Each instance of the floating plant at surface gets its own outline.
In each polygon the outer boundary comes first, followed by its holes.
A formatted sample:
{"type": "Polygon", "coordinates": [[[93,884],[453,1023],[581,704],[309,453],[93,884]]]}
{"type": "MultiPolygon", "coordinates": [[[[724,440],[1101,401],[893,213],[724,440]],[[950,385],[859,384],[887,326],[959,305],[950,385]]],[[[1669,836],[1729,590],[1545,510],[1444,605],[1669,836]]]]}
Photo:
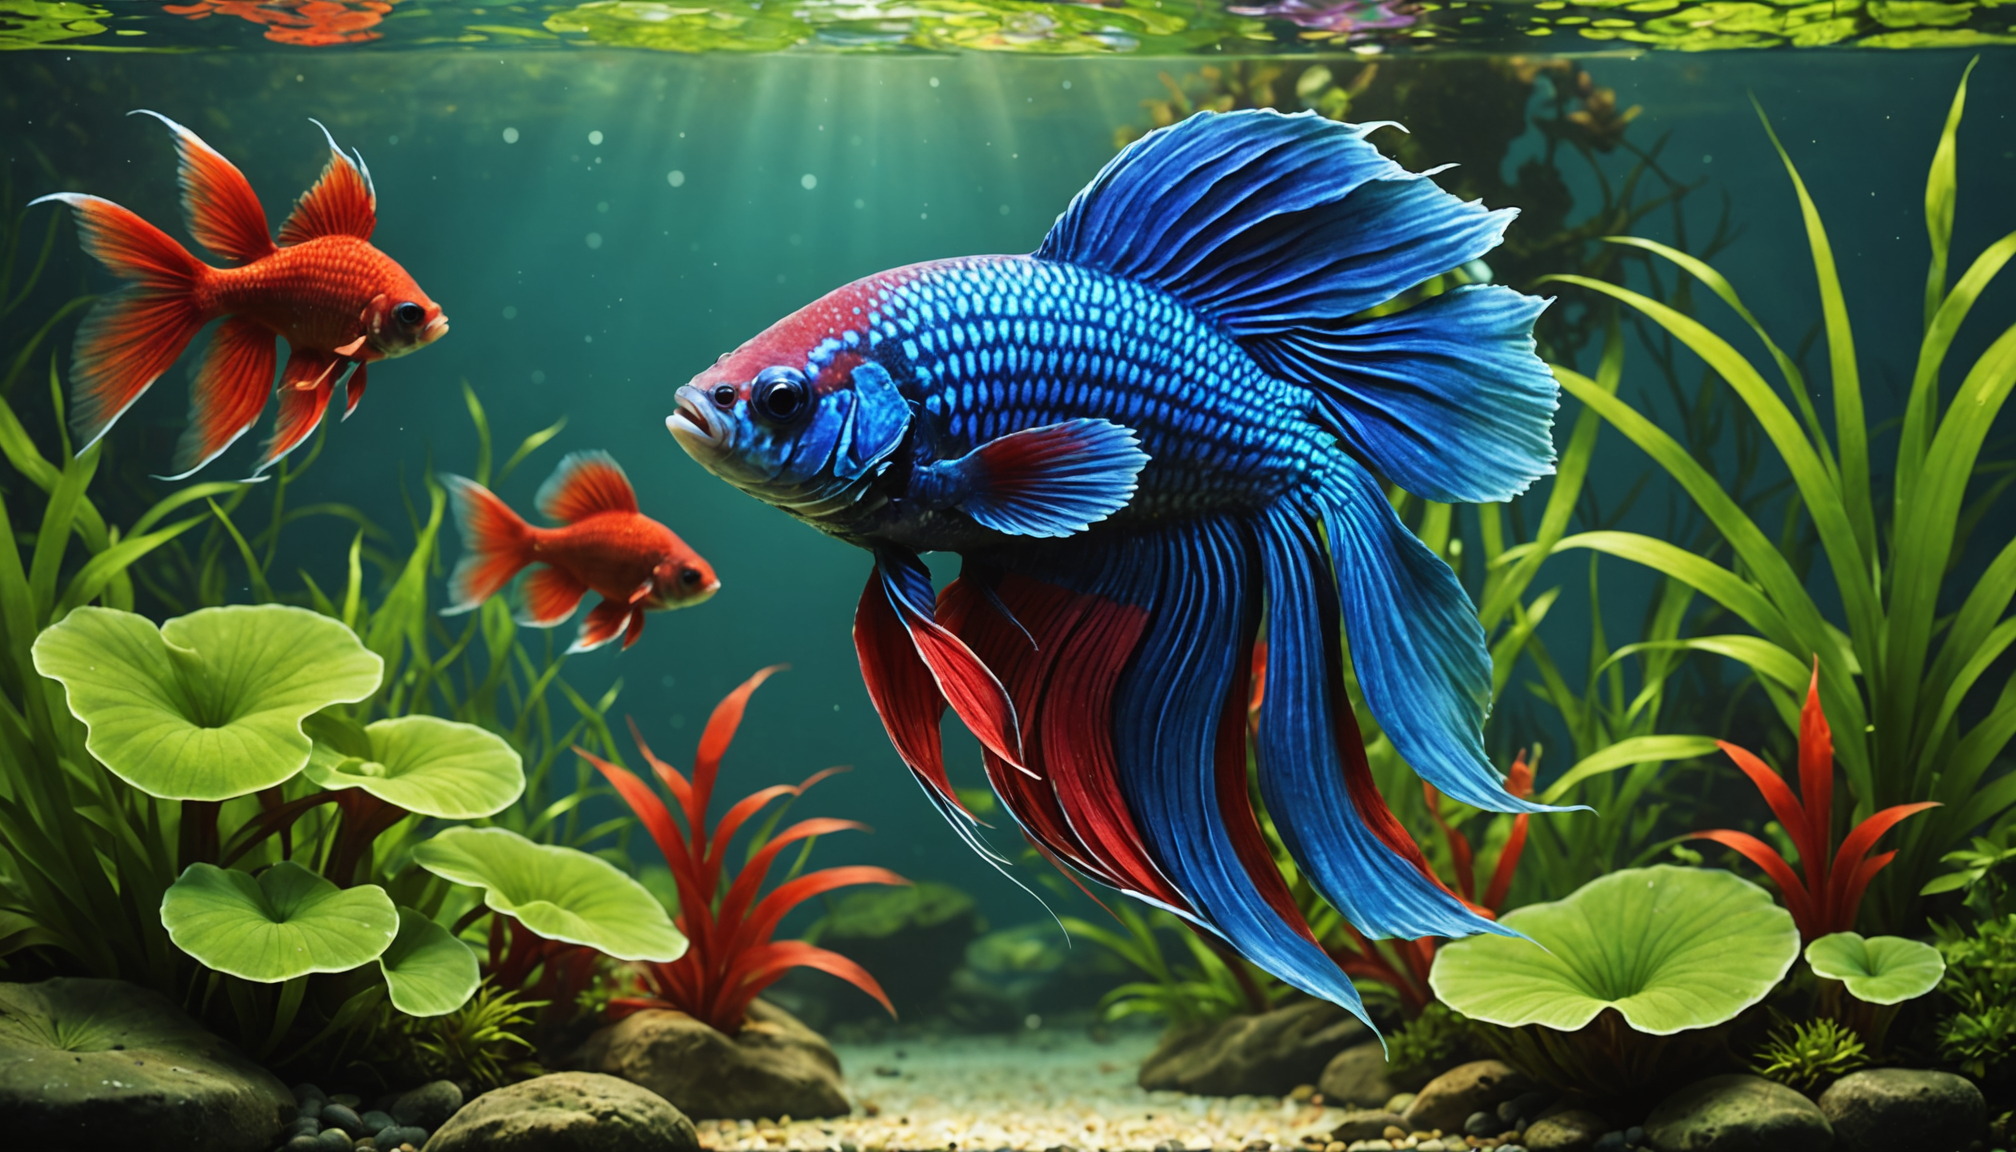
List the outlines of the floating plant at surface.
{"type": "Polygon", "coordinates": [[[1781,981],[1799,955],[1799,939],[1791,918],[1763,889],[1726,871],[1665,866],[1620,871],[1588,884],[1566,900],[1514,909],[1501,922],[1528,937],[1476,936],[1442,946],[1429,981],[1441,1001],[1473,1021],[1498,1027],[1483,1030],[1483,1038],[1518,1068],[1560,1087],[1628,1096],[1713,1056],[1723,1040],[1716,1029],[1758,1003],[1781,981]]]}
{"type": "MultiPolygon", "coordinates": [[[[1751,328],[1784,378],[1783,394],[1729,342],[1696,319],[1630,289],[1577,274],[1560,279],[1622,302],[1694,353],[1741,399],[1787,470],[1796,496],[1785,517],[1795,532],[1810,524],[1841,607],[1837,625],[1809,587],[1809,578],[1693,454],[1614,392],[1566,368],[1556,370],[1563,386],[1650,456],[1712,522],[1733,563],[1650,536],[1618,531],[1582,533],[1558,544],[1627,558],[1682,582],[1748,626],[1750,634],[1688,638],[1684,646],[1733,658],[1752,670],[1789,728],[1802,726],[1796,697],[1817,661],[1820,699],[1838,737],[1835,750],[1860,817],[1931,802],[1944,806],[1907,827],[1892,868],[1871,890],[1876,925],[1899,928],[1913,925],[1920,891],[1938,860],[1966,836],[2016,806],[2016,785],[1986,775],[2016,733],[2016,677],[1976,707],[1962,708],[2016,637],[2006,613],[2016,589],[2016,538],[1985,541],[1991,558],[1969,587],[1955,587],[1956,562],[1976,528],[2010,522],[1989,514],[2003,489],[1973,484],[1987,437],[2016,382],[2016,324],[2002,328],[1964,373],[1946,372],[1946,357],[1973,306],[2016,250],[2016,233],[1992,243],[1954,280],[1949,276],[1958,133],[1967,94],[1963,75],[1934,153],[1924,201],[1932,255],[1922,299],[1924,333],[1898,436],[1895,472],[1880,493],[1871,466],[1872,429],[1864,411],[1859,361],[1835,257],[1817,206],[1773,134],[1801,208],[1820,295],[1835,427],[1830,437],[1809,397],[1816,387],[1744,307],[1733,285],[1704,261],[1646,239],[1617,238],[1617,243],[1656,253],[1712,291],[1751,328]]],[[[1834,914],[1862,881],[1859,872],[1833,876],[1825,913],[1834,914]]]]}
{"type": "Polygon", "coordinates": [[[1812,674],[1800,719],[1798,766],[1801,793],[1795,797],[1786,781],[1753,753],[1719,740],[1719,746],[1760,791],[1797,850],[1803,880],[1777,850],[1751,834],[1725,829],[1694,833],[1694,837],[1726,845],[1763,869],[1776,885],[1807,943],[1852,933],[1864,893],[1871,879],[1894,859],[1896,852],[1869,855],[1879,839],[1896,824],[1937,804],[1933,802],[1897,805],[1872,814],[1855,826],[1834,852],[1832,823],[1834,760],[1831,731],[1820,704],[1818,668],[1812,674]]]}
{"type": "Polygon", "coordinates": [[[655,756],[633,728],[640,751],[678,807],[679,819],[642,779],[622,767],[581,751],[614,787],[659,848],[678,888],[678,925],[692,943],[685,955],[636,965],[649,996],[613,998],[609,1006],[615,1015],[651,1008],[680,1010],[726,1034],[740,1031],[749,1003],[792,968],[809,968],[835,975],[874,997],[893,1016],[895,1011],[875,978],[851,959],[803,941],[771,939],[782,917],[799,903],[830,890],[856,884],[908,884],[907,880],[885,868],[844,865],[792,876],[767,894],[760,893],[768,873],[783,848],[805,841],[797,863],[802,866],[812,838],[844,830],[868,830],[856,821],[813,817],[773,832],[781,810],[760,830],[739,869],[728,868],[730,841],[766,806],[779,798],[794,798],[838,769],[820,771],[797,785],[773,785],[741,799],[710,825],[707,815],[721,763],[753,692],[779,668],[763,668],[722,700],[711,714],[697,749],[691,779],[655,756]]]}
{"type": "Polygon", "coordinates": [[[1860,1038],[1854,1031],[1826,1016],[1807,1021],[1793,1021],[1780,1016],[1755,1054],[1752,1067],[1756,1074],[1808,1094],[1815,1094],[1832,1081],[1868,1065],[1868,1055],[1860,1038]]]}
{"type": "Polygon", "coordinates": [[[72,41],[104,33],[112,13],[103,5],[62,0],[0,0],[0,50],[34,48],[61,45],[75,47],[72,41]]]}

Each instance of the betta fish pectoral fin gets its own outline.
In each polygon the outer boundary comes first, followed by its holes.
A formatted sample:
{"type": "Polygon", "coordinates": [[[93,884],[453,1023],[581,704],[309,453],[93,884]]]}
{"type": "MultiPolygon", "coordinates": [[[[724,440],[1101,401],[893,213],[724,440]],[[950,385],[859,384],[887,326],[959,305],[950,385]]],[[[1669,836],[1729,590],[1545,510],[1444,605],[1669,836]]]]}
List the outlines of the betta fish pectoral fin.
{"type": "Polygon", "coordinates": [[[984,526],[1011,536],[1064,537],[1079,533],[1124,507],[1135,491],[1137,475],[1149,461],[1132,430],[1107,420],[1083,418],[1014,432],[989,441],[961,458],[922,467],[913,485],[913,494],[929,501],[935,496],[984,526]]]}

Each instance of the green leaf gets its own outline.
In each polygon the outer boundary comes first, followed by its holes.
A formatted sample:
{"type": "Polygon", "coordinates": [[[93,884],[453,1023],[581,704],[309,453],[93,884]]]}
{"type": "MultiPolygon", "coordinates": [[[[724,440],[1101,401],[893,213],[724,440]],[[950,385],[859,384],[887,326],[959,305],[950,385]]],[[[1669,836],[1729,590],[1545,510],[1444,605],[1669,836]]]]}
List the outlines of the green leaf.
{"type": "Polygon", "coordinates": [[[1704,756],[1717,750],[1717,743],[1709,737],[1675,735],[1671,736],[1641,736],[1624,739],[1584,758],[1550,786],[1541,798],[1543,803],[1555,804],[1577,784],[1591,777],[1633,765],[1704,756]]]}
{"type": "Polygon", "coordinates": [[[398,930],[393,942],[378,959],[388,986],[390,1001],[400,1011],[414,1017],[440,1016],[456,1010],[468,1001],[480,984],[479,966],[474,951],[453,936],[446,928],[416,910],[402,905],[397,908],[398,930]]]}
{"type": "Polygon", "coordinates": [[[32,649],[36,670],[64,684],[69,710],[88,727],[87,749],[117,775],[142,791],[166,799],[221,801],[276,785],[295,775],[307,762],[312,744],[301,728],[303,719],[330,704],[364,699],[377,687],[383,665],[344,625],[304,609],[278,605],[215,607],[173,619],[158,629],[142,616],[112,609],[82,606],[38,636],[32,649]]]}
{"type": "Polygon", "coordinates": [[[1663,1036],[1724,1023],[1763,999],[1799,957],[1799,935],[1790,915],[1763,889],[1726,871],[1662,866],[1619,871],[1589,883],[1564,900],[1514,909],[1501,922],[1529,937],[1481,936],[1454,941],[1441,947],[1429,978],[1435,994],[1453,1009],[1470,1018],[1509,1027],[1534,1024],[1569,1032],[1585,1026],[1606,1009],[1616,1009],[1633,1030],[1663,1036]]]}
{"type": "Polygon", "coordinates": [[[277,983],[312,973],[346,972],[381,956],[395,938],[400,918],[388,894],[371,884],[345,890],[292,861],[281,861],[258,876],[201,863],[191,865],[163,896],[161,919],[175,945],[209,968],[258,983],[277,983]]]}
{"type": "Polygon", "coordinates": [[[371,749],[367,759],[342,746],[317,743],[305,771],[309,780],[326,789],[357,788],[407,811],[444,819],[475,819],[493,815],[511,805],[524,792],[525,780],[519,755],[501,737],[474,725],[420,715],[377,721],[364,729],[371,749]]]}
{"type": "Polygon", "coordinates": [[[1895,936],[1865,938],[1853,932],[1839,932],[1816,939],[1806,948],[1805,956],[1814,973],[1823,978],[1843,981],[1850,995],[1864,1002],[1881,1005],[1898,1004],[1924,995],[1937,986],[1945,972],[1945,963],[1937,948],[1927,944],[1895,936]]]}
{"type": "Polygon", "coordinates": [[[453,882],[484,889],[484,903],[493,911],[516,918],[533,932],[548,939],[586,945],[619,960],[661,962],[677,959],[687,950],[687,939],[673,926],[663,906],[640,884],[608,862],[572,848],[538,844],[503,828],[453,827],[414,849],[414,861],[424,869],[453,882]]]}

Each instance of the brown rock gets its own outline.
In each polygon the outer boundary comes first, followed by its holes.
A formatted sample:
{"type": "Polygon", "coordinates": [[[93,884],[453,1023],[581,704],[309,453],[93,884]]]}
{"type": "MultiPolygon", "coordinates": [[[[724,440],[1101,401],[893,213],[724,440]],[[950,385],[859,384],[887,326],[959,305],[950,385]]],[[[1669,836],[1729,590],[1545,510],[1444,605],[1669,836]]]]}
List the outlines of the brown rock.
{"type": "Polygon", "coordinates": [[[1366,1039],[1367,1029],[1339,1006],[1310,998],[1263,1014],[1233,1017],[1214,1026],[1169,1034],[1143,1064],[1137,1081],[1146,1090],[1173,1090],[1206,1095],[1286,1095],[1299,1085],[1317,1082],[1333,1055],[1366,1039]]]}
{"type": "Polygon", "coordinates": [[[616,1077],[589,1073],[567,1072],[539,1077],[481,1095],[455,1114],[426,1144],[430,1152],[698,1152],[699,1144],[693,1123],[660,1096],[616,1077]]]}
{"type": "Polygon", "coordinates": [[[1585,1109],[1563,1108],[1544,1115],[1526,1128],[1521,1143],[1531,1152],[1588,1152],[1602,1135],[1612,1127],[1601,1115],[1585,1109]]]}
{"type": "Polygon", "coordinates": [[[1348,1048],[1331,1059],[1323,1071],[1317,1086],[1326,1102],[1347,1107],[1381,1108],[1396,1092],[1387,1077],[1385,1055],[1380,1044],[1375,1041],[1348,1048]]]}
{"type": "Polygon", "coordinates": [[[1440,1129],[1446,1132],[1461,1132],[1466,1119],[1475,1112],[1493,1110],[1499,1104],[1533,1088],[1533,1084],[1522,1074],[1499,1060],[1480,1060],[1461,1065],[1438,1076],[1421,1090],[1405,1112],[1406,1126],[1413,1130],[1440,1129]]]}
{"type": "Polygon", "coordinates": [[[1371,1110],[1352,1110],[1345,1112],[1341,1121],[1330,1133],[1329,1140],[1348,1143],[1355,1141],[1382,1138],[1388,1128],[1403,1127],[1403,1120],[1398,1114],[1375,1109],[1371,1110]]]}
{"type": "Polygon", "coordinates": [[[614,1075],[653,1091],[694,1119],[760,1119],[787,1115],[798,1118],[844,1116],[851,1110],[842,1090],[840,1061],[825,1040],[785,1011],[760,999],[752,1003],[745,1026],[732,1038],[681,1012],[644,1010],[595,1032],[565,1063],[571,1068],[614,1075]]]}

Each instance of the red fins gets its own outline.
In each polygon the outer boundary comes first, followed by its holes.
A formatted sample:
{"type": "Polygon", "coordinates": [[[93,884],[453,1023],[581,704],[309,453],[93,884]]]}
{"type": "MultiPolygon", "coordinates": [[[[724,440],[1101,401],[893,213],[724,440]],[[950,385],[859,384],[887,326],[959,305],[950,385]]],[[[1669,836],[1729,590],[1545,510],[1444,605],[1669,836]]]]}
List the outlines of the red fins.
{"type": "Polygon", "coordinates": [[[368,241],[375,227],[376,199],[368,171],[359,155],[354,161],[340,150],[324,125],[311,119],[325,134],[332,156],[316,184],[303,195],[281,229],[280,244],[291,245],[324,236],[346,235],[368,241]]]}
{"type": "Polygon", "coordinates": [[[265,471],[304,441],[320,423],[347,362],[346,358],[334,353],[296,347],[289,356],[279,387],[279,405],[273,432],[263,449],[254,473],[265,471]]]}
{"type": "Polygon", "coordinates": [[[537,493],[536,504],[542,514],[559,523],[574,523],[593,515],[610,512],[637,513],[639,509],[634,491],[624,472],[612,457],[601,451],[582,451],[566,455],[537,493]]]}
{"type": "Polygon", "coordinates": [[[186,127],[154,111],[141,109],[129,114],[144,114],[160,120],[176,136],[178,155],[178,180],[182,193],[182,205],[191,234],[207,249],[234,262],[249,263],[275,251],[263,209],[242,172],[186,127]]]}
{"type": "Polygon", "coordinates": [[[96,303],[79,326],[73,351],[71,423],[80,451],[94,443],[180,355],[209,317],[196,306],[195,290],[209,270],[172,238],[127,209],[95,196],[59,192],[31,202],[60,201],[74,209],[83,247],[116,276],[137,283],[96,303]]]}
{"type": "Polygon", "coordinates": [[[641,635],[644,624],[644,611],[631,604],[605,599],[590,611],[582,623],[574,643],[566,651],[570,653],[583,652],[595,649],[612,641],[619,633],[623,635],[623,649],[627,650],[641,635]]]}
{"type": "MultiPolygon", "coordinates": [[[[503,587],[533,559],[530,550],[534,530],[493,493],[468,478],[445,474],[442,479],[449,492],[452,510],[464,544],[464,554],[451,575],[449,585],[450,605],[443,614],[455,614],[472,610],[503,587]]],[[[576,583],[562,611],[549,595],[542,606],[551,614],[544,624],[556,622],[572,612],[584,590],[576,583]]],[[[543,602],[529,579],[526,598],[536,612],[543,602]]],[[[559,576],[553,569],[544,569],[534,576],[559,576]]]]}
{"type": "Polygon", "coordinates": [[[181,479],[200,469],[251,427],[263,409],[272,388],[277,359],[274,334],[257,323],[241,317],[231,317],[217,328],[193,381],[190,420],[177,448],[176,463],[178,474],[167,479],[181,479]]]}

